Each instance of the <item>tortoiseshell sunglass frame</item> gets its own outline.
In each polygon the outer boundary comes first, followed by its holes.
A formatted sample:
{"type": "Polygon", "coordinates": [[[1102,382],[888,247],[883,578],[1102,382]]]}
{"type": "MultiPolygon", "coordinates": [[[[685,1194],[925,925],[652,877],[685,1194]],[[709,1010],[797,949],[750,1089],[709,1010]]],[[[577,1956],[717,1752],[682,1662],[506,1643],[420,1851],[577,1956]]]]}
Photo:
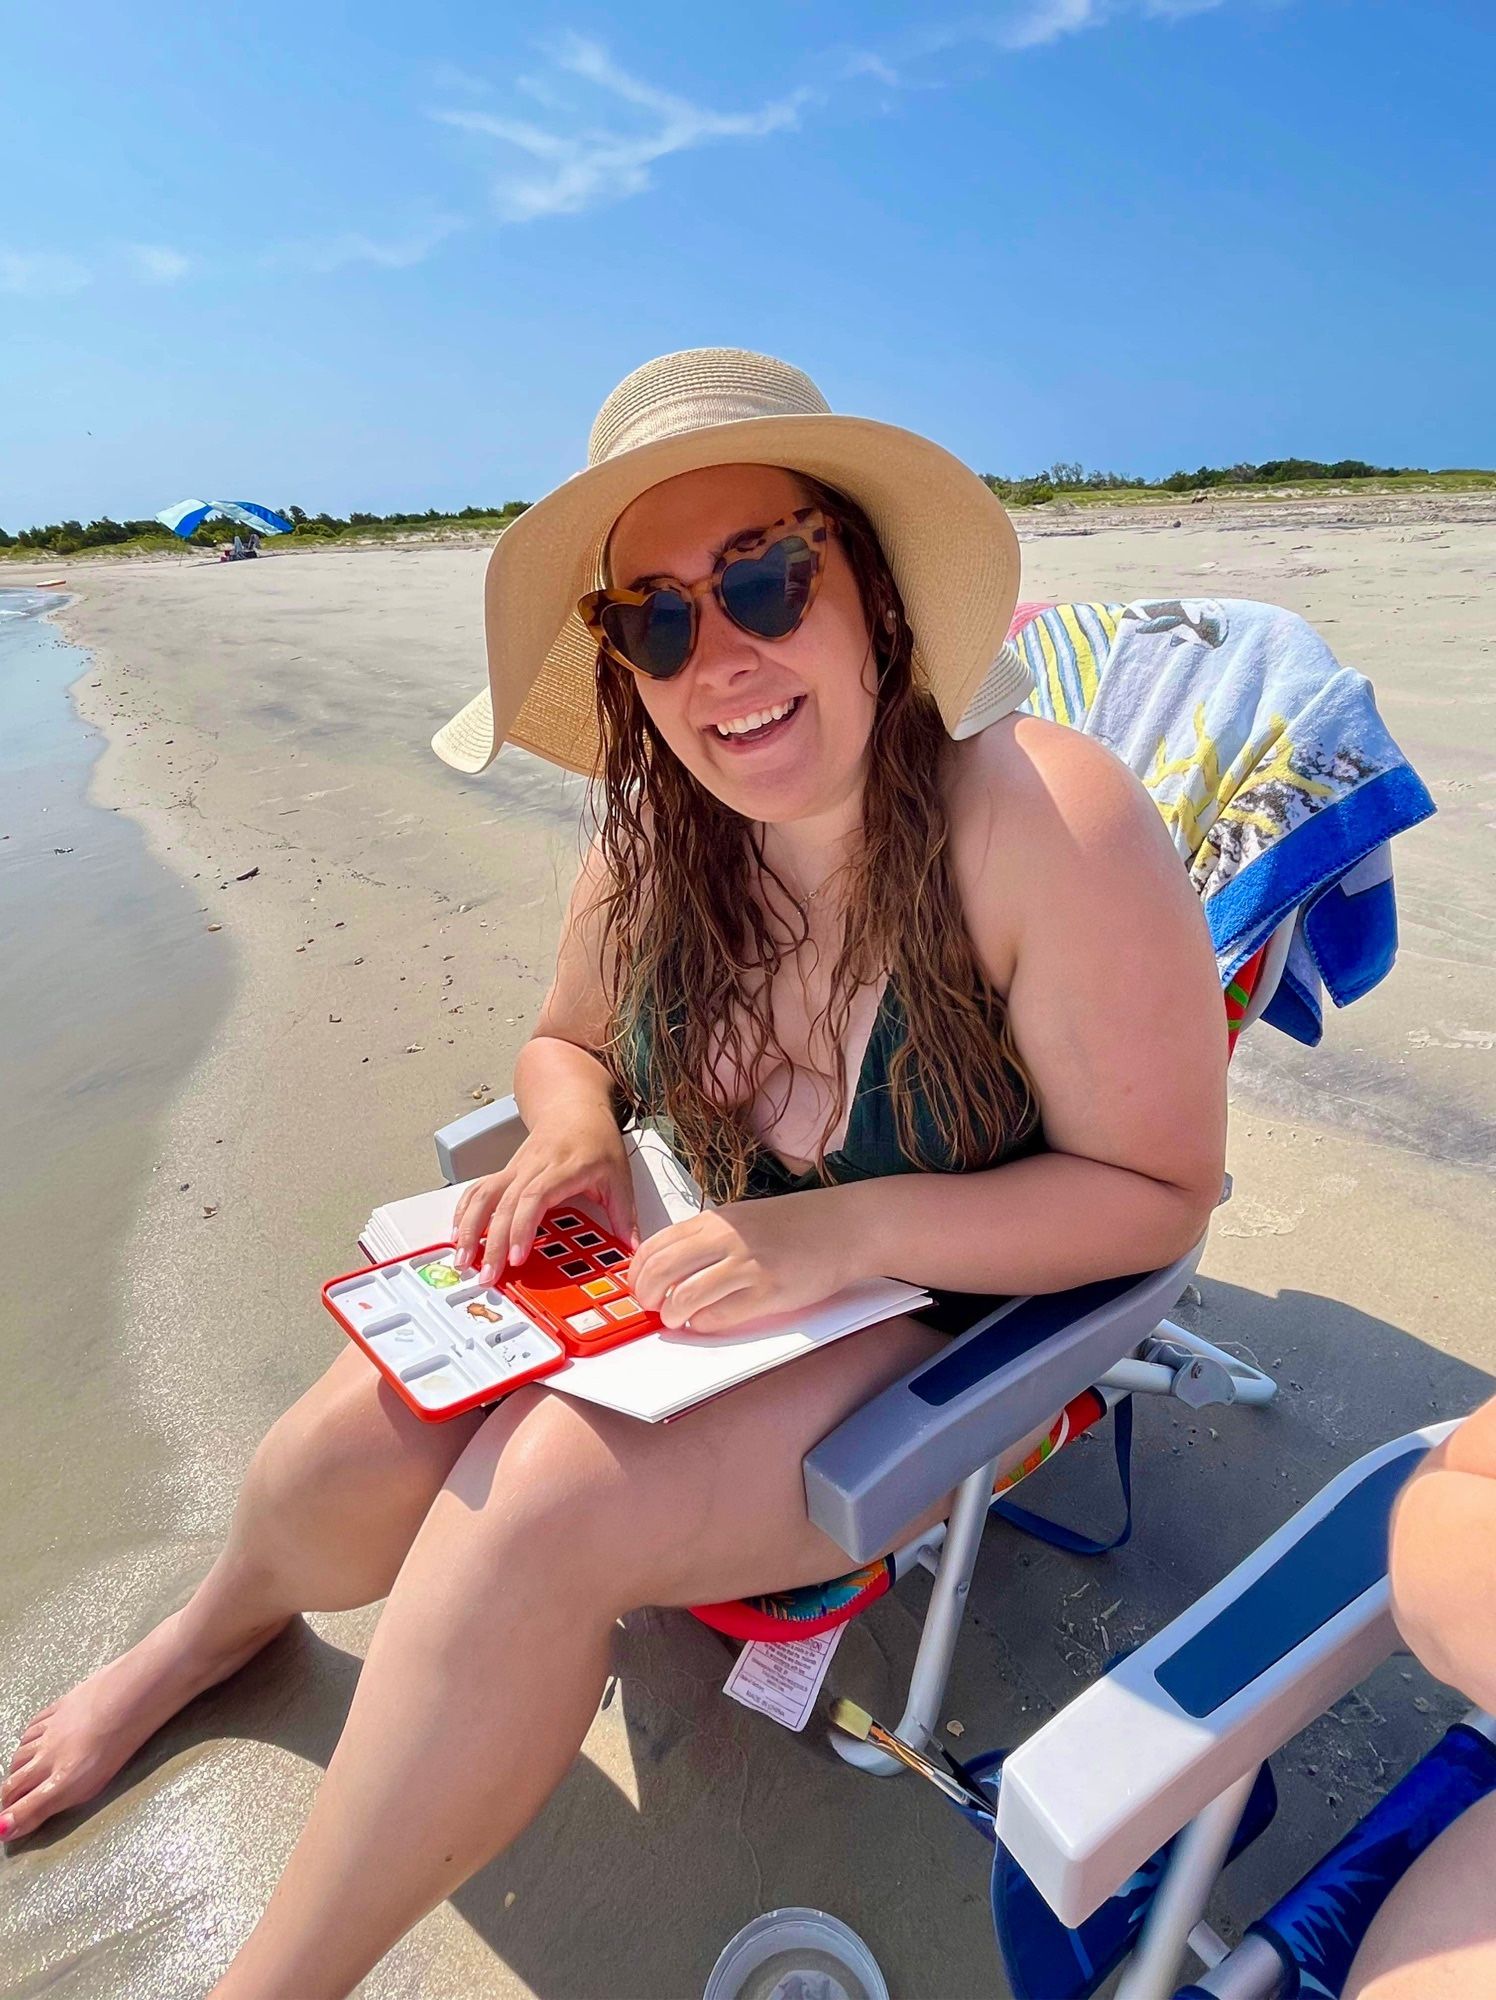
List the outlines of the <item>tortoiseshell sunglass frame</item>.
{"type": "Polygon", "coordinates": [[[685,669],[695,652],[700,633],[699,599],[712,591],[725,616],[740,625],[724,599],[721,586],[726,571],[741,560],[760,558],[773,544],[794,534],[801,536],[815,560],[804,607],[794,626],[777,637],[756,632],[752,634],[773,644],[793,636],[813,609],[825,569],[826,547],[837,518],[819,506],[811,504],[759,530],[746,531],[719,554],[711,575],[691,583],[663,574],[645,578],[645,589],[601,588],[578,599],[577,610],[599,650],[613,662],[639,678],[658,680],[672,679],[685,669]],[[688,606],[691,618],[689,644],[679,666],[667,675],[653,675],[626,657],[611,642],[603,625],[603,614],[610,605],[642,606],[661,590],[674,591],[688,606]]]}

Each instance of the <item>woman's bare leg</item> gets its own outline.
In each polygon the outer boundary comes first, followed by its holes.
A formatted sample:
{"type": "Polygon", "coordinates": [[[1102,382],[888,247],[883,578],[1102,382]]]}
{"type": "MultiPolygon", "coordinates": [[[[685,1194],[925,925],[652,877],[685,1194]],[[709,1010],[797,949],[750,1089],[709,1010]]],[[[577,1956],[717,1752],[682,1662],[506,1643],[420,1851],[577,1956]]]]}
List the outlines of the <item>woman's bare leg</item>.
{"type": "Polygon", "coordinates": [[[250,1464],[223,1550],[187,1605],[161,1622],[141,1642],[40,1713],[25,1730],[0,1793],[0,1839],[23,1839],[53,1814],[94,1797],[142,1743],[191,1698],[235,1671],[301,1611],[346,1609],[385,1596],[435,1494],[483,1420],[477,1416],[429,1426],[411,1415],[351,1346],[266,1435],[250,1464]]]}
{"type": "Polygon", "coordinates": [[[433,1504],[384,1608],[340,1743],[267,1912],[215,1992],[215,2000],[327,2000],[346,1995],[406,1930],[523,1829],[572,1764],[601,1697],[616,1618],[641,1604],[690,1605],[821,1580],[846,1568],[846,1556],[805,1517],[801,1456],[843,1417],[942,1343],[925,1328],[897,1319],[824,1349],[668,1426],[650,1426],[535,1388],[517,1391],[487,1420],[433,1504]]]}
{"type": "Polygon", "coordinates": [[[1345,1988],[1346,2000],[1489,2000],[1496,1991],[1496,1796],[1474,1804],[1428,1848],[1392,1892],[1358,1953],[1345,1988]]]}

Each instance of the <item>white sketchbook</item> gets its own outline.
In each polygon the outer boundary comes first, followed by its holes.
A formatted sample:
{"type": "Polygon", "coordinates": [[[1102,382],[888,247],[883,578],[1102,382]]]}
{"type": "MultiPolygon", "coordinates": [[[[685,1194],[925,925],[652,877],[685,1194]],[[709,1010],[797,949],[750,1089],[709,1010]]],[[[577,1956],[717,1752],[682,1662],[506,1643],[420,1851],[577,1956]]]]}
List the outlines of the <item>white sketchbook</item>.
{"type": "MultiPolygon", "coordinates": [[[[929,1304],[929,1293],[898,1281],[879,1278],[858,1281],[822,1303],[790,1315],[774,1316],[724,1334],[656,1333],[568,1364],[545,1379],[545,1386],[650,1422],[667,1420],[770,1369],[878,1321],[929,1304]]],[[[452,1238],[454,1206],[465,1182],[394,1200],[375,1209],[359,1238],[371,1262],[386,1261],[452,1238]]],[[[657,1134],[626,1134],[641,1237],[698,1212],[703,1205],[694,1182],[657,1134]]]]}

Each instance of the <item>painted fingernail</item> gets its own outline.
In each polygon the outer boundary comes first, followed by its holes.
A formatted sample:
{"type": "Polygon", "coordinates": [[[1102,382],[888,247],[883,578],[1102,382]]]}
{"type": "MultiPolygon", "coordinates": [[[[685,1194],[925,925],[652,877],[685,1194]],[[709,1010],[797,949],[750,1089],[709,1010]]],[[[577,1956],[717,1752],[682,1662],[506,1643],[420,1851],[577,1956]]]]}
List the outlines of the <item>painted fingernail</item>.
{"type": "Polygon", "coordinates": [[[7,1813],[0,1816],[0,1841],[8,1840],[13,1832],[15,1823],[13,1815],[7,1813]]]}
{"type": "Polygon", "coordinates": [[[487,1287],[491,1287],[494,1283],[497,1275],[493,1265],[485,1264],[482,1268],[480,1275],[480,1282],[487,1287]]]}

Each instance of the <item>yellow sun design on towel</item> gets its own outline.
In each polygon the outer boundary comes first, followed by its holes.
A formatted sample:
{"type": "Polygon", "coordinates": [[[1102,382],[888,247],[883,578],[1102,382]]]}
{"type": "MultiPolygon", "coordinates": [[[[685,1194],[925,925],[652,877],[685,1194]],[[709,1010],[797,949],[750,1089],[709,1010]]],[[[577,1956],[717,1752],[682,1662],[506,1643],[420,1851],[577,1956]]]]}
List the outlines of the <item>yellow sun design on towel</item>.
{"type": "Polygon", "coordinates": [[[1281,810],[1271,811],[1266,794],[1270,787],[1281,786],[1309,798],[1332,798],[1335,788],[1292,769],[1293,748],[1283,716],[1271,716],[1262,734],[1245,745],[1222,771],[1219,742],[1209,734],[1203,702],[1193,711],[1194,744],[1183,756],[1170,758],[1167,739],[1160,736],[1152,766],[1143,778],[1182,854],[1193,867],[1210,832],[1222,818],[1255,828],[1268,840],[1283,830],[1281,810]],[[1233,806],[1232,801],[1245,789],[1258,797],[1258,803],[1233,806]],[[1171,780],[1181,781],[1169,796],[1161,795],[1171,780]]]}

